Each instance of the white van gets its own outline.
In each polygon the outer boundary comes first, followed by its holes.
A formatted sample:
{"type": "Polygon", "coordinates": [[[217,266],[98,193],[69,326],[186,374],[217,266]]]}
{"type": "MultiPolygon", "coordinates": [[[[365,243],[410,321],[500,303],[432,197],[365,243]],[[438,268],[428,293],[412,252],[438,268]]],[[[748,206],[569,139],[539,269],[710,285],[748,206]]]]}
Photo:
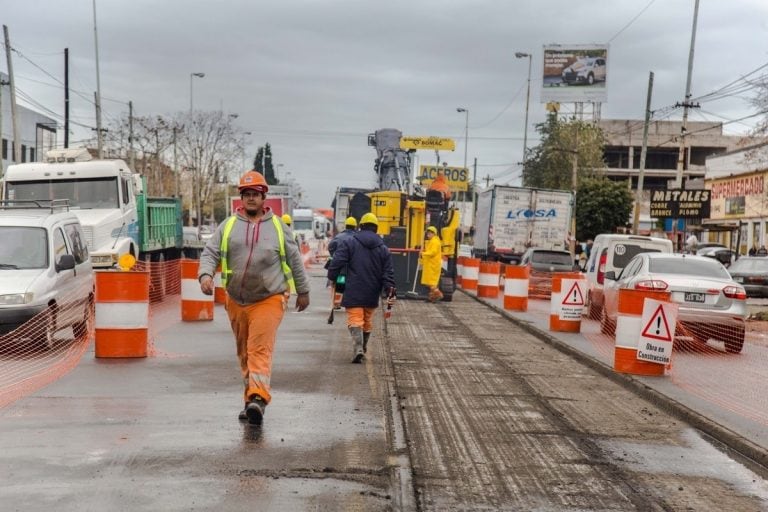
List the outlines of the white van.
{"type": "Polygon", "coordinates": [[[589,318],[599,319],[602,313],[603,303],[603,286],[605,273],[612,270],[618,275],[628,262],[637,254],[647,252],[673,253],[673,242],[665,238],[635,235],[615,234],[600,234],[594,240],[585,271],[586,278],[589,286],[587,301],[589,318]]]}
{"type": "Polygon", "coordinates": [[[84,233],[77,216],[70,212],[66,200],[56,201],[0,201],[0,313],[0,342],[5,343],[30,338],[51,349],[55,342],[54,333],[71,326],[75,339],[86,334],[94,300],[94,275],[84,233]],[[35,317],[34,325],[25,325],[35,317]],[[14,333],[23,324],[26,328],[14,333]]]}

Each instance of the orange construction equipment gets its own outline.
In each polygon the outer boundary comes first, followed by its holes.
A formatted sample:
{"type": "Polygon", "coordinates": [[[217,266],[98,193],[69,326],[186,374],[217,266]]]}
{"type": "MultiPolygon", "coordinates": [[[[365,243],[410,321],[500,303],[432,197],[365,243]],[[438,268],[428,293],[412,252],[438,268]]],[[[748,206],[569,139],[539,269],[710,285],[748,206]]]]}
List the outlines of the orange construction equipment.
{"type": "Polygon", "coordinates": [[[149,313],[149,295],[150,273],[146,271],[136,271],[124,272],[110,271],[95,271],[95,358],[134,358],[147,357],[149,313]]]}
{"type": "Polygon", "coordinates": [[[529,279],[529,273],[530,271],[528,266],[511,265],[507,265],[505,269],[504,296],[504,309],[515,311],[527,311],[528,305],[529,279]]]}
{"type": "Polygon", "coordinates": [[[585,301],[587,286],[585,276],[578,272],[555,272],[552,277],[552,287],[550,313],[550,330],[564,332],[580,332],[581,324],[581,317],[585,301]]]}
{"type": "Polygon", "coordinates": [[[665,365],[637,359],[638,343],[642,329],[641,320],[645,299],[649,298],[664,302],[669,302],[671,293],[663,291],[654,291],[619,289],[618,310],[615,333],[614,372],[650,376],[664,375],[665,365]]]}
{"type": "Polygon", "coordinates": [[[181,315],[182,321],[212,321],[214,318],[214,295],[206,295],[202,293],[199,282],[197,277],[199,261],[195,260],[186,259],[181,261],[181,315]]]}
{"type": "Polygon", "coordinates": [[[477,297],[496,298],[499,294],[500,263],[496,262],[480,262],[477,285],[477,297]]]}

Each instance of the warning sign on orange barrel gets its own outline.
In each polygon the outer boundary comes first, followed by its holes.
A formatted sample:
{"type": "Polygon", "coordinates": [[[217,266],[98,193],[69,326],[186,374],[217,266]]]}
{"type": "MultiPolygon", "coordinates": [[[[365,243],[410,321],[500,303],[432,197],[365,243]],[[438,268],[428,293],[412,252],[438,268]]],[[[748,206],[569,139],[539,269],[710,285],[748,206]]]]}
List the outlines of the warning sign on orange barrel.
{"type": "Polygon", "coordinates": [[[638,346],[637,359],[660,364],[670,364],[675,328],[678,311],[678,304],[658,301],[653,299],[645,298],[641,320],[641,331],[638,346]]]}
{"type": "Polygon", "coordinates": [[[585,301],[584,300],[586,281],[582,279],[562,279],[561,284],[561,293],[560,298],[561,302],[559,310],[559,319],[563,320],[580,321],[585,301]]]}

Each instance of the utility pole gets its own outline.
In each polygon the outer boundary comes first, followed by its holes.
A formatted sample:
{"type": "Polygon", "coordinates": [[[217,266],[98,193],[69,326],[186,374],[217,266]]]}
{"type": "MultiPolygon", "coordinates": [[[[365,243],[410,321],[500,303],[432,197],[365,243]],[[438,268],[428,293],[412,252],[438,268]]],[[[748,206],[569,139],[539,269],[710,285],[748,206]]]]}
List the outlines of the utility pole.
{"type": "Polygon", "coordinates": [[[683,184],[683,175],[685,160],[685,140],[687,129],[688,108],[692,106],[690,103],[692,71],[694,55],[699,0],[695,0],[694,13],[690,46],[689,53],[685,97],[683,104],[683,114],[681,127],[680,144],[678,157],[676,178],[674,188],[682,188],[683,184]]]}
{"type": "Polygon", "coordinates": [[[97,27],[96,4],[96,0],[93,0],[94,35],[95,47],[96,69],[96,74],[97,90],[95,94],[97,140],[98,156],[99,160],[103,158],[103,137],[102,130],[101,107],[100,81],[99,62],[97,27]]]}
{"type": "Polygon", "coordinates": [[[12,65],[11,48],[8,27],[3,25],[9,81],[11,104],[11,108],[13,131],[14,140],[13,151],[13,161],[17,163],[21,162],[21,138],[18,123],[18,118],[14,75],[12,65]]]}
{"type": "Polygon", "coordinates": [[[483,178],[486,182],[486,187],[487,189],[490,185],[490,181],[493,181],[493,178],[488,174],[483,178]]]}
{"type": "Polygon", "coordinates": [[[635,198],[635,204],[633,220],[633,234],[638,235],[640,210],[644,183],[644,174],[646,161],[649,125],[651,113],[651,105],[654,73],[650,71],[649,76],[647,96],[643,136],[640,160],[636,193],[635,198]]]}
{"type": "Polygon", "coordinates": [[[473,171],[472,192],[472,222],[471,226],[474,231],[476,217],[476,198],[477,194],[476,189],[477,165],[477,159],[475,156],[474,161],[473,171]]]}
{"type": "Polygon", "coordinates": [[[130,169],[135,172],[135,156],[133,144],[134,140],[133,133],[133,108],[132,101],[129,101],[128,106],[129,104],[129,163],[130,169]]]}
{"type": "Polygon", "coordinates": [[[64,149],[69,148],[69,131],[70,113],[69,106],[70,108],[69,85],[69,52],[68,48],[65,48],[64,53],[64,96],[65,94],[64,103],[64,149]]]}
{"type": "Polygon", "coordinates": [[[175,174],[175,197],[180,199],[180,173],[178,168],[177,151],[177,136],[178,128],[174,123],[173,130],[173,163],[175,174]]]}
{"type": "Polygon", "coordinates": [[[573,207],[571,223],[571,236],[569,242],[569,250],[571,254],[575,254],[576,230],[576,208],[577,196],[578,174],[579,133],[581,125],[576,123],[575,128],[575,146],[572,155],[573,155],[572,162],[572,178],[573,200],[573,207]]]}
{"type": "MultiPolygon", "coordinates": [[[[0,74],[0,151],[1,151],[1,146],[3,138],[3,134],[2,111],[2,93],[3,89],[7,82],[3,81],[0,74]]],[[[2,179],[4,175],[3,164],[3,156],[1,152],[0,152],[0,179],[2,179]]]]}

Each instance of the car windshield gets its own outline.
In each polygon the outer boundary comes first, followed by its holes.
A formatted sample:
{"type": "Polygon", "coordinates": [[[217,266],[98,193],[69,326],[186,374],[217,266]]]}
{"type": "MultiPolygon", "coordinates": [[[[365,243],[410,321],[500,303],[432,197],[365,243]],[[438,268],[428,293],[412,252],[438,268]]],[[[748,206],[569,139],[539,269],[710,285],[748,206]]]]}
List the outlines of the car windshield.
{"type": "Polygon", "coordinates": [[[312,221],[310,220],[300,220],[294,219],[294,225],[293,223],[294,230],[312,230],[312,221]]]}
{"type": "Polygon", "coordinates": [[[55,180],[43,181],[44,180],[10,182],[6,183],[8,199],[16,200],[37,200],[68,199],[70,207],[85,209],[110,209],[119,208],[117,178],[113,177],[99,178],[55,180]]]}
{"type": "Polygon", "coordinates": [[[573,263],[571,256],[569,253],[554,251],[534,251],[530,260],[534,263],[557,265],[572,265],[573,263]]]}
{"type": "Polygon", "coordinates": [[[674,274],[717,278],[724,279],[730,279],[729,273],[721,264],[714,260],[704,260],[688,258],[660,258],[650,260],[649,267],[650,272],[658,274],[674,274]]]}
{"type": "Polygon", "coordinates": [[[45,229],[34,227],[19,227],[1,226],[0,231],[0,238],[3,242],[0,246],[0,269],[25,269],[48,268],[47,234],[45,229]]]}
{"type": "Polygon", "coordinates": [[[745,272],[756,272],[768,274],[768,258],[750,259],[746,259],[742,258],[733,263],[730,268],[730,273],[745,272]]]}

